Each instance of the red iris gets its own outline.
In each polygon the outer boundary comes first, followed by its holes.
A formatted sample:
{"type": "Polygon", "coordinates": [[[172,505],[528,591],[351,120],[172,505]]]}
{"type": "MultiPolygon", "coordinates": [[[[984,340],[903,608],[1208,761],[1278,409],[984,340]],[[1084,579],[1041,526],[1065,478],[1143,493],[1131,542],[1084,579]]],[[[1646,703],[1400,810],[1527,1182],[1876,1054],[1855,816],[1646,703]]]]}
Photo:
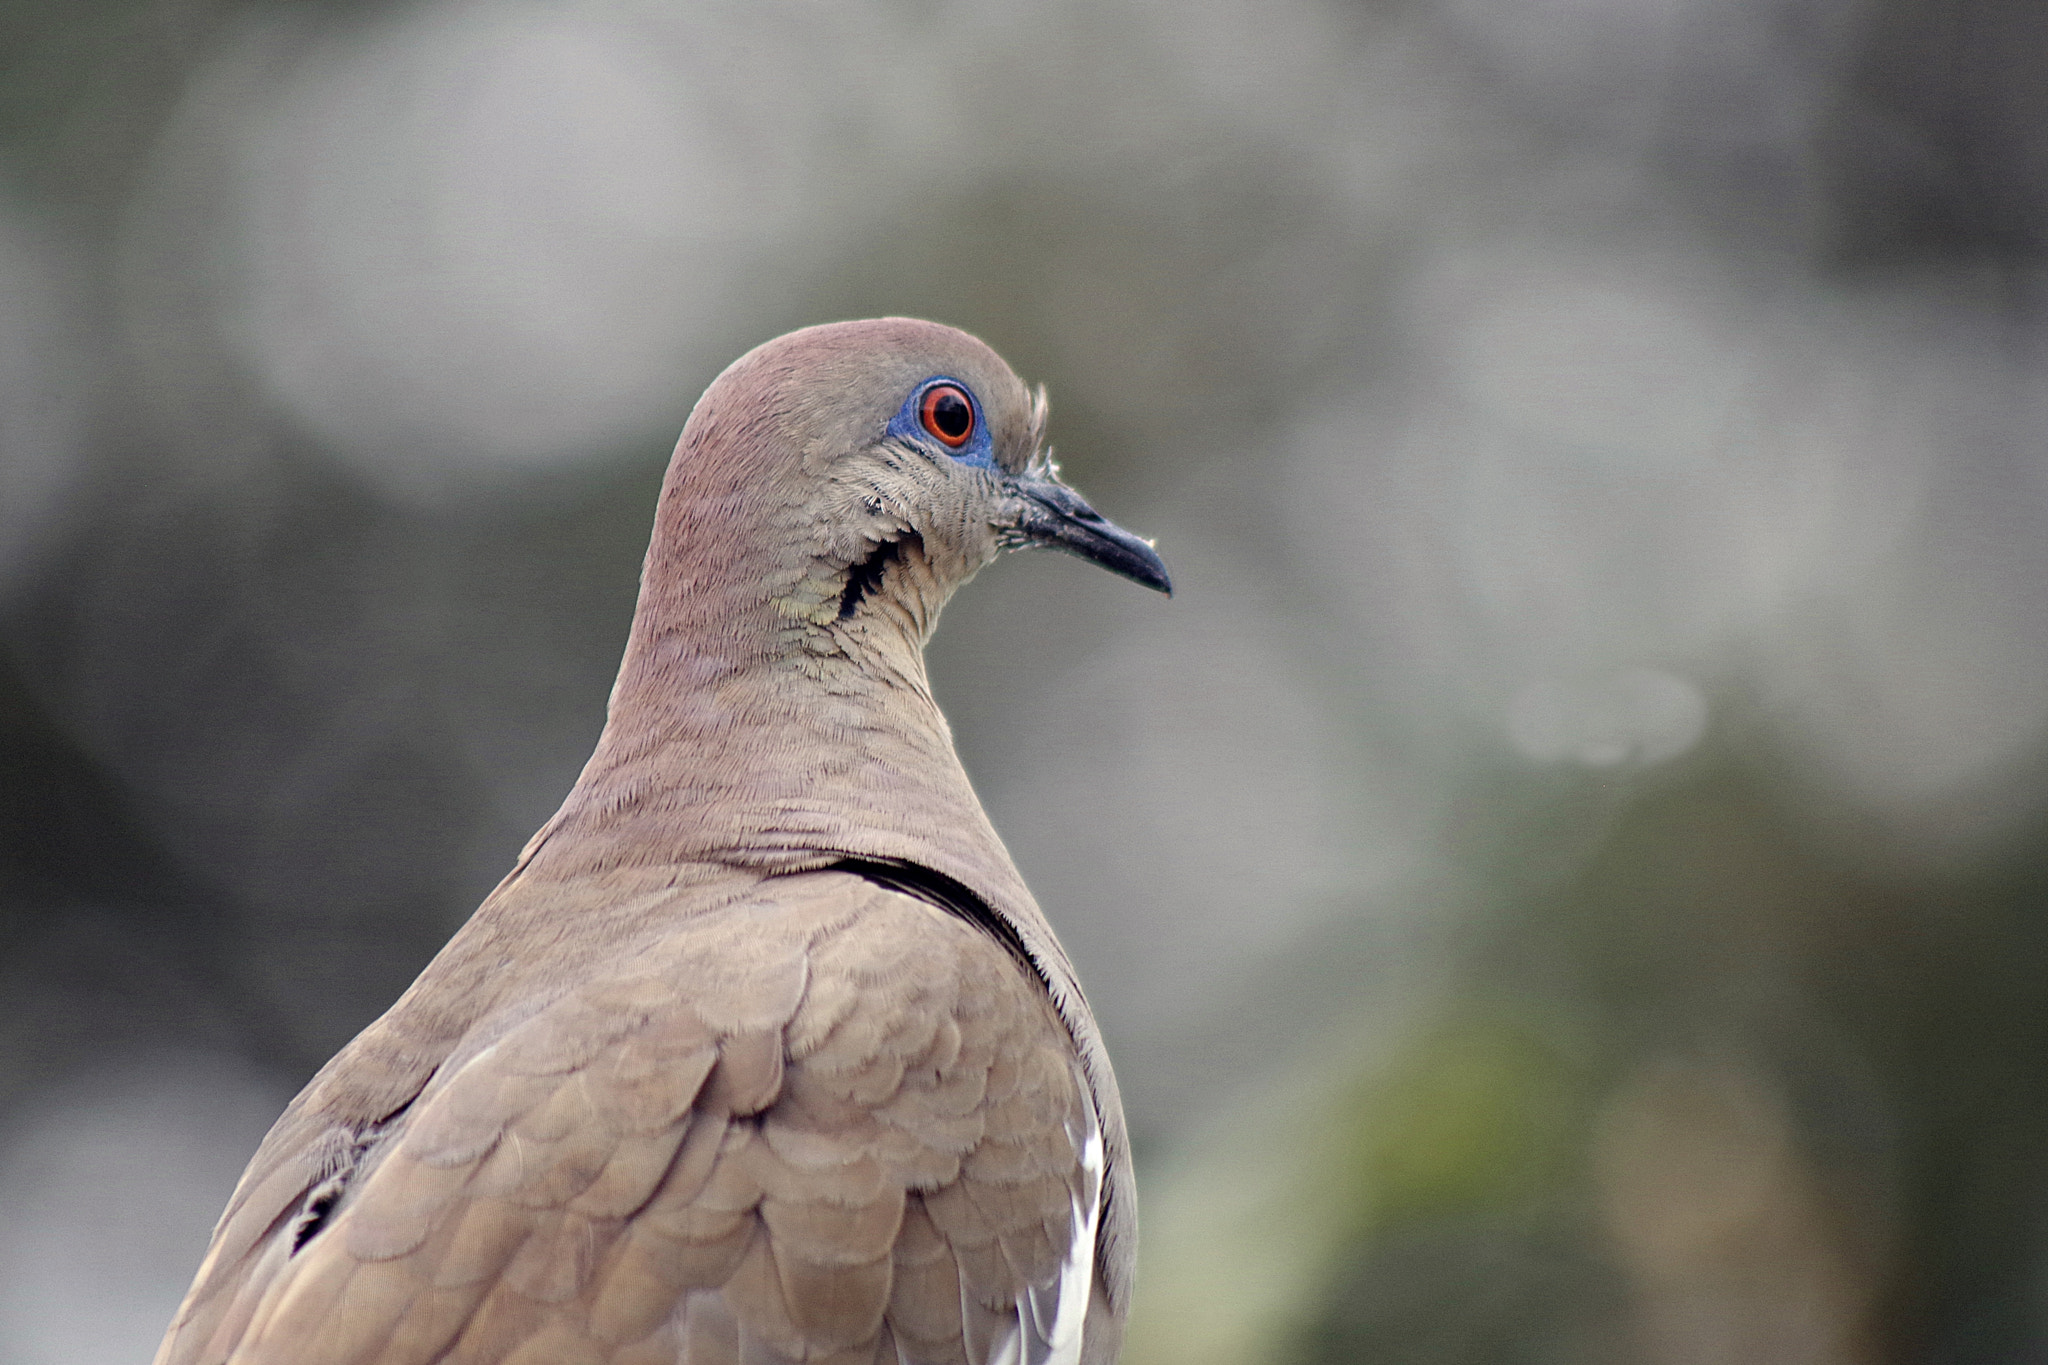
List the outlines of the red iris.
{"type": "Polygon", "coordinates": [[[934,385],[923,396],[919,405],[920,421],[926,431],[950,448],[958,448],[964,445],[973,433],[975,422],[973,406],[965,392],[957,386],[949,384],[934,385]]]}

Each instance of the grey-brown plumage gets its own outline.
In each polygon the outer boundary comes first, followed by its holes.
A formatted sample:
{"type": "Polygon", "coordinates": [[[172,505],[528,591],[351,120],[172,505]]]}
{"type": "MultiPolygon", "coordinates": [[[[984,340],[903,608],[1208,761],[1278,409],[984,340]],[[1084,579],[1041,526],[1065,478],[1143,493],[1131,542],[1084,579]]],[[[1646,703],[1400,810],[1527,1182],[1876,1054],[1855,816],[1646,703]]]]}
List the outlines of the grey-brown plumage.
{"type": "Polygon", "coordinates": [[[333,1059],[292,1103],[250,1163],[158,1356],[159,1365],[382,1365],[609,1362],[1100,1362],[1114,1357],[1130,1289],[1134,1201],[1116,1084],[1068,962],[973,795],[926,681],[921,648],[951,590],[1007,547],[1057,544],[1164,590],[1158,558],[1059,484],[1042,447],[1044,406],[984,344],[932,323],[895,319],[812,328],[765,344],[727,369],[693,410],[665,481],[625,658],[597,750],[566,801],[503,882],[393,1008],[333,1059]]]}

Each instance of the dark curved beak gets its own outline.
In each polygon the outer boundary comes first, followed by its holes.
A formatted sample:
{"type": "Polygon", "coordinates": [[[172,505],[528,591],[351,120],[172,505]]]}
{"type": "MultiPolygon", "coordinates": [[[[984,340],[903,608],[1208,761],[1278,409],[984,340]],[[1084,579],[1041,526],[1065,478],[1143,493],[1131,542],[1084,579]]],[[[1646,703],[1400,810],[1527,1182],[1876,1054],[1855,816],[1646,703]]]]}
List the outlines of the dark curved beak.
{"type": "Polygon", "coordinates": [[[1104,518],[1079,494],[1055,478],[1024,478],[1015,480],[1021,511],[1015,530],[1022,544],[1048,546],[1085,558],[1114,573],[1170,596],[1173,588],[1166,567],[1150,542],[1104,518]]]}

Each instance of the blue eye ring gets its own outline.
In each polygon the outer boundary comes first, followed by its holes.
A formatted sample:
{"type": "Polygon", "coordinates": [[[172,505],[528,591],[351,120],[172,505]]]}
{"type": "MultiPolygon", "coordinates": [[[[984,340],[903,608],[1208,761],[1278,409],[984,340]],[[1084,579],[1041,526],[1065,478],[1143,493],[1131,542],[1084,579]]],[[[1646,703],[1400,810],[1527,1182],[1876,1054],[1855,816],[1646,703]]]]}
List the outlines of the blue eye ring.
{"type": "Polygon", "coordinates": [[[888,435],[909,443],[922,445],[965,465],[995,470],[992,441],[980,402],[970,387],[953,376],[934,375],[916,385],[888,426],[888,435]]]}

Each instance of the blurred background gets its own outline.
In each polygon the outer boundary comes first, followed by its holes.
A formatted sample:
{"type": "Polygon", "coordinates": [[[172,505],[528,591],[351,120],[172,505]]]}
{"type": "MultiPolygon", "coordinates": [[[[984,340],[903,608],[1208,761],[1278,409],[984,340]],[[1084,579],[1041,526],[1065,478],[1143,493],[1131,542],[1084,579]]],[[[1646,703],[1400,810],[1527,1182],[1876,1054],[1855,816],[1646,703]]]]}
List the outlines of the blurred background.
{"type": "Polygon", "coordinates": [[[1124,1077],[1145,1191],[1144,1275],[1130,1362],[1950,1365],[2048,1359],[2048,11],[2025,0],[1110,0],[1032,5],[669,0],[5,0],[0,5],[0,1365],[146,1360],[256,1139],[310,1071],[395,997],[559,801],[599,729],[664,461],[691,400],[739,352],[794,325],[903,312],[974,329],[1050,392],[1066,471],[1112,516],[1160,539],[1181,590],[1170,603],[1067,559],[1023,556],[993,567],[950,608],[932,663],[971,773],[1083,970],[1124,1077]]]}

